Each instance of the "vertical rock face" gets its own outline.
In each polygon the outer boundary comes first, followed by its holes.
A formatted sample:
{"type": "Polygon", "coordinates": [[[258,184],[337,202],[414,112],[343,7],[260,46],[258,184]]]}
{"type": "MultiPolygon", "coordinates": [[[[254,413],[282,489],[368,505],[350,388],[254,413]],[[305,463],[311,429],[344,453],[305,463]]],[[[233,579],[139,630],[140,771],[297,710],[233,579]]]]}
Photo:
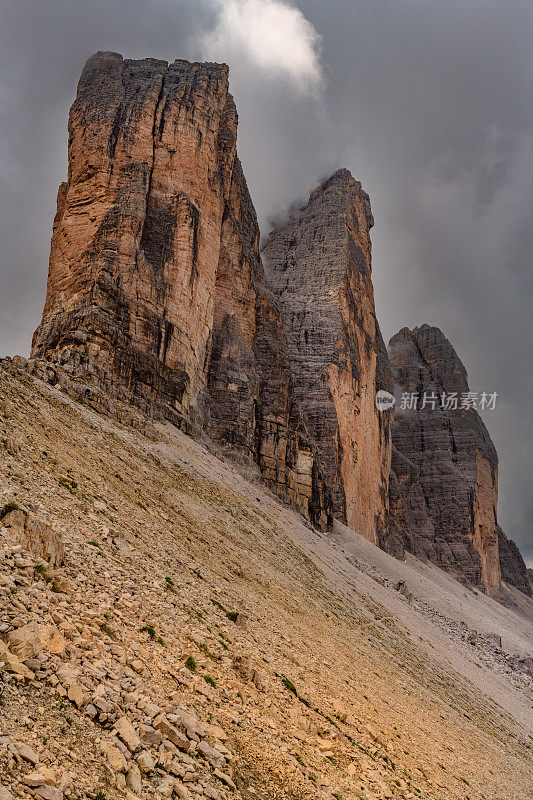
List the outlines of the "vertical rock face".
{"type": "Polygon", "coordinates": [[[207,429],[211,436],[234,450],[249,453],[259,465],[264,479],[314,523],[324,528],[329,524],[330,500],[295,400],[285,335],[278,305],[266,281],[259,252],[259,226],[240,163],[237,158],[233,172],[229,197],[223,214],[219,260],[216,281],[212,345],[209,358],[207,396],[207,429]]]}
{"type": "Polygon", "coordinates": [[[518,548],[514,541],[507,538],[504,533],[498,525],[498,536],[501,576],[502,580],[518,589],[527,595],[532,595],[532,590],[529,572],[518,548]]]}
{"type": "Polygon", "coordinates": [[[483,586],[488,594],[496,594],[500,586],[500,572],[497,518],[497,454],[485,426],[476,410],[461,408],[461,394],[469,391],[466,371],[451,344],[438,328],[424,325],[411,331],[405,328],[390,340],[389,353],[398,397],[402,393],[414,393],[418,398],[418,409],[404,409],[397,403],[393,428],[393,446],[392,468],[399,493],[394,510],[396,529],[402,532],[406,549],[452,572],[469,584],[483,586]],[[457,392],[458,408],[442,409],[440,399],[444,393],[445,398],[457,392]]]}
{"type": "Polygon", "coordinates": [[[393,390],[388,359],[376,319],[371,278],[371,245],[369,232],[373,222],[368,196],[347,170],[339,170],[312,193],[307,206],[293,213],[285,224],[271,232],[263,251],[267,276],[280,300],[296,394],[312,439],[316,444],[327,481],[332,488],[334,514],[372,542],[377,542],[386,525],[390,450],[390,412],[379,413],[374,404],[377,389],[393,390]]]}
{"type": "Polygon", "coordinates": [[[189,431],[204,430],[258,462],[265,480],[317,524],[325,527],[330,519],[328,494],[295,403],[280,314],[264,279],[258,249],[259,234],[256,217],[236,154],[237,112],[228,88],[228,69],[225,65],[124,59],[117,53],[99,53],[89,59],[83,71],[69,119],[69,180],[60,186],[52,239],[47,296],[42,322],[33,338],[32,356],[60,363],[71,375],[115,397],[170,420],[189,431]]]}
{"type": "Polygon", "coordinates": [[[205,386],[204,364],[211,330],[221,220],[235,153],[237,114],[228,92],[227,67],[177,61],[170,65],[156,60],[129,61],[114,53],[99,53],[87,61],[69,117],[69,181],[60,187],[52,241],[47,297],[42,322],[33,340],[33,355],[59,357],[76,368],[91,370],[108,389],[125,389],[139,403],[164,406],[166,415],[187,426],[197,424],[198,397],[205,386]]]}

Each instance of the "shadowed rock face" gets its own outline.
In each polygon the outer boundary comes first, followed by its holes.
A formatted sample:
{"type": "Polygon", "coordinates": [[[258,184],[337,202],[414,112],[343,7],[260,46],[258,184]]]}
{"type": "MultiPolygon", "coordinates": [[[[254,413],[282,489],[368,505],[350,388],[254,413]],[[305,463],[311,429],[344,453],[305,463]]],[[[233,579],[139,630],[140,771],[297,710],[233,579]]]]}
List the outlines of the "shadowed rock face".
{"type": "Polygon", "coordinates": [[[205,430],[245,458],[255,459],[269,484],[316,524],[326,528],[330,520],[328,495],[295,402],[280,313],[265,282],[258,249],[259,233],[255,214],[236,153],[237,113],[228,88],[228,68],[224,65],[146,60],[130,61],[115,53],[98,53],[87,61],[69,117],[69,179],[60,186],[52,240],[47,295],[42,322],[34,336],[31,356],[56,362],[75,379],[157,417],[168,419],[189,432],[205,430]]]}
{"type": "MultiPolygon", "coordinates": [[[[399,492],[394,509],[395,522],[403,534],[405,548],[416,555],[427,559],[452,572],[469,584],[483,586],[489,594],[496,594],[500,586],[497,516],[497,454],[485,426],[475,409],[442,410],[440,402],[427,404],[423,409],[420,401],[418,410],[402,410],[397,403],[393,428],[393,446],[392,468],[399,492]]],[[[404,392],[439,397],[444,394],[469,392],[465,369],[450,343],[438,328],[424,325],[411,331],[405,328],[390,340],[389,353],[398,397],[404,392]]]]}
{"type": "Polygon", "coordinates": [[[518,589],[527,595],[532,595],[532,590],[531,583],[525,563],[517,546],[513,540],[509,540],[498,525],[498,531],[499,551],[501,575],[502,580],[518,589]]]}
{"type": "Polygon", "coordinates": [[[206,400],[207,410],[207,430],[212,437],[234,451],[250,453],[259,465],[264,479],[319,527],[329,526],[330,500],[295,399],[283,323],[276,300],[266,281],[259,252],[259,227],[240,163],[236,158],[233,171],[229,198],[223,213],[219,260],[216,278],[212,344],[209,359],[206,400]]]}
{"type": "Polygon", "coordinates": [[[311,194],[308,205],[292,214],[286,223],[271,232],[263,251],[268,278],[280,300],[296,394],[311,436],[316,443],[326,479],[331,487],[335,515],[376,544],[386,524],[390,449],[391,412],[379,413],[374,403],[377,389],[393,390],[388,358],[376,320],[371,275],[371,245],[369,232],[373,222],[368,196],[347,170],[339,170],[311,194]]]}
{"type": "MultiPolygon", "coordinates": [[[[357,531],[399,557],[408,549],[495,593],[502,578],[526,592],[525,568],[516,547],[496,526],[497,458],[490,438],[476,411],[396,413],[391,479],[391,413],[375,410],[376,390],[393,390],[390,365],[375,316],[372,284],[370,229],[373,223],[368,197],[346,169],[338,171],[312,193],[308,204],[269,236],[265,251],[274,292],[266,281],[260,256],[257,218],[236,151],[237,113],[228,86],[226,65],[125,59],[115,53],[97,53],[85,65],[70,114],[68,181],[60,185],[52,240],[46,304],[31,350],[38,374],[55,375],[61,386],[78,398],[120,416],[133,405],[147,416],[169,420],[190,433],[205,432],[233,457],[257,464],[270,487],[319,527],[328,528],[333,512],[357,531]]],[[[467,391],[466,373],[453,348],[439,330],[425,326],[412,332],[405,329],[390,341],[395,378],[404,391],[467,391]]]]}

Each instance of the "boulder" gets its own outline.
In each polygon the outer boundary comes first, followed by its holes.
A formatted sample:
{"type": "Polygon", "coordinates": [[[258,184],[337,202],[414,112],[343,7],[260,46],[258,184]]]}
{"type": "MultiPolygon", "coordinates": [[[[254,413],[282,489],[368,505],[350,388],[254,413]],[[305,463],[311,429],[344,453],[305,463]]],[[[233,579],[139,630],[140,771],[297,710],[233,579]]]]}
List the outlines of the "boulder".
{"type": "Polygon", "coordinates": [[[36,656],[43,651],[55,655],[62,655],[66,646],[66,642],[54,626],[43,624],[36,622],[32,622],[13,631],[8,634],[8,643],[11,650],[15,655],[23,661],[25,661],[36,656]]]}

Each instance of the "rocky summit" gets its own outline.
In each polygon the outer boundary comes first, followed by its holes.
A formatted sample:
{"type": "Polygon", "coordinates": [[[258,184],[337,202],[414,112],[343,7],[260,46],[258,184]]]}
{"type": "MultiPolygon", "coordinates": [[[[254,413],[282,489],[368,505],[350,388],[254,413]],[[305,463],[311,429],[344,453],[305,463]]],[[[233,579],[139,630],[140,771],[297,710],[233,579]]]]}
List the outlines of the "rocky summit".
{"type": "Polygon", "coordinates": [[[444,404],[443,398],[469,392],[466,370],[441,330],[428,326],[401,330],[385,349],[376,315],[372,283],[370,199],[346,168],[339,170],[313,190],[308,202],[271,231],[261,253],[259,225],[236,149],[238,120],[225,65],[126,59],[106,51],[88,59],[69,118],[68,177],[59,190],[44,311],[28,359],[16,356],[0,362],[0,800],[172,800],[528,800],[532,796],[531,767],[533,663],[531,577],[516,546],[497,525],[497,452],[476,409],[444,404]],[[402,396],[430,396],[424,405],[403,404],[402,396]]]}

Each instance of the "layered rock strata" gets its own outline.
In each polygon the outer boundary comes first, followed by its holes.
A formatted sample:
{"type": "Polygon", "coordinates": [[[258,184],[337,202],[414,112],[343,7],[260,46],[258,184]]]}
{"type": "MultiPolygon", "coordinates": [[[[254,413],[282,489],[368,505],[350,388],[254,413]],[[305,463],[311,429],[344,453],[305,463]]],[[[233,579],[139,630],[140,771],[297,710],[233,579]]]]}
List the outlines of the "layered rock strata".
{"type": "Polygon", "coordinates": [[[425,325],[411,330],[404,328],[390,340],[389,353],[395,382],[397,401],[392,435],[394,448],[392,468],[398,491],[397,501],[393,509],[397,531],[401,531],[405,548],[416,555],[429,560],[454,573],[467,584],[481,586],[490,594],[495,595],[500,587],[500,572],[497,517],[497,454],[484,423],[474,407],[461,408],[461,396],[469,391],[466,371],[451,344],[438,328],[425,325]],[[452,398],[455,393],[459,407],[443,408],[442,398],[452,398]],[[402,402],[402,395],[416,397],[417,408],[401,408],[412,400],[402,402]]]}
{"type": "Polygon", "coordinates": [[[502,580],[518,589],[528,596],[533,593],[529,575],[524,560],[515,542],[507,537],[500,527],[498,526],[499,555],[501,575],[502,580]]]}
{"type": "Polygon", "coordinates": [[[259,234],[256,218],[236,153],[237,113],[228,88],[228,69],[225,65],[124,59],[116,53],[98,53],[87,61],[69,117],[69,179],[60,186],[52,240],[47,295],[42,321],[33,338],[32,357],[58,363],[76,381],[88,382],[91,393],[103,391],[150,414],[168,419],[191,433],[207,429],[214,437],[256,461],[269,484],[317,525],[327,527],[330,517],[328,493],[294,399],[285,339],[276,303],[265,283],[258,250],[259,234]]]}
{"type": "Polygon", "coordinates": [[[376,544],[385,531],[387,520],[391,412],[378,412],[375,404],[376,392],[380,389],[392,391],[392,382],[388,358],[376,319],[371,276],[371,249],[370,232],[373,220],[368,196],[347,170],[340,170],[312,192],[307,206],[293,212],[285,223],[271,231],[263,251],[267,275],[280,301],[296,394],[311,436],[316,444],[327,481],[332,488],[334,515],[376,544]]]}

